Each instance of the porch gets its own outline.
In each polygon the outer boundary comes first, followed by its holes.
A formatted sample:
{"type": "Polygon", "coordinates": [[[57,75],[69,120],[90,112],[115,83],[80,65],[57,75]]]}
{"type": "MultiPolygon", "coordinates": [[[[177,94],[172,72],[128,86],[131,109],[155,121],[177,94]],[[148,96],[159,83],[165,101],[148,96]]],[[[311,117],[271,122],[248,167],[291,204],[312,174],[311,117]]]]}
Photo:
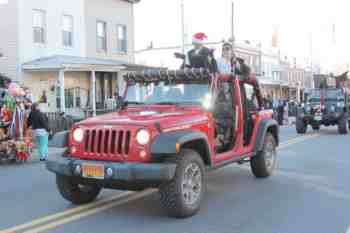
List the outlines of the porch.
{"type": "Polygon", "coordinates": [[[41,99],[46,99],[47,101],[41,104],[46,112],[57,112],[66,113],[78,117],[84,118],[87,111],[94,117],[100,109],[110,109],[113,107],[114,93],[123,87],[122,74],[127,70],[135,70],[143,68],[142,66],[132,65],[122,61],[88,58],[65,56],[52,56],[35,60],[22,65],[24,85],[30,88],[33,93],[35,102],[41,99]],[[45,95],[45,98],[41,97],[45,95]]]}

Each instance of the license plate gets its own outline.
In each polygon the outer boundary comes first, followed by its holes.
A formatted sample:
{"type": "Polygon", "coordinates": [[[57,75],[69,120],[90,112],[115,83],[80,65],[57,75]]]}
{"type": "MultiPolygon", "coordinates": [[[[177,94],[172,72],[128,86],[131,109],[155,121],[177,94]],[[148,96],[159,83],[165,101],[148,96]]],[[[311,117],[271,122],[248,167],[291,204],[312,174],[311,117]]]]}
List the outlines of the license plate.
{"type": "Polygon", "coordinates": [[[102,179],[104,179],[105,172],[104,171],[104,165],[94,164],[83,164],[82,167],[82,176],[85,178],[102,179]]]}
{"type": "Polygon", "coordinates": [[[315,116],[315,120],[317,121],[321,121],[322,119],[322,117],[320,116],[315,116]]]}

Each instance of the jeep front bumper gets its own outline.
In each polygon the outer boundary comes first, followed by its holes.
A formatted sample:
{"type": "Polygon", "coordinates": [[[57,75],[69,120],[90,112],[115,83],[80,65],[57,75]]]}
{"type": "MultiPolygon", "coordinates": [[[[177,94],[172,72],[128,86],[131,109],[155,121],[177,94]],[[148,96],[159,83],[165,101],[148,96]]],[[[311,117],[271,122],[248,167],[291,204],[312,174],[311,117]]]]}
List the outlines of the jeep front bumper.
{"type": "Polygon", "coordinates": [[[335,112],[336,113],[331,113],[318,115],[306,114],[301,114],[299,117],[303,119],[304,122],[309,123],[313,123],[315,122],[323,124],[324,123],[333,123],[337,122],[342,115],[342,114],[335,112]]]}
{"type": "Polygon", "coordinates": [[[154,163],[130,163],[122,162],[124,163],[114,162],[104,162],[85,160],[76,159],[69,157],[65,157],[59,156],[55,158],[50,158],[46,163],[46,168],[50,171],[59,175],[70,177],[84,181],[85,180],[93,181],[95,183],[100,184],[103,186],[108,186],[113,183],[116,182],[132,183],[135,182],[153,183],[160,184],[164,182],[169,181],[174,177],[176,169],[176,164],[154,163]],[[105,172],[105,177],[102,179],[98,179],[84,178],[81,173],[76,172],[76,167],[86,163],[88,164],[103,165],[105,172]],[[109,176],[107,176],[107,169],[112,169],[113,173],[109,176]]]}

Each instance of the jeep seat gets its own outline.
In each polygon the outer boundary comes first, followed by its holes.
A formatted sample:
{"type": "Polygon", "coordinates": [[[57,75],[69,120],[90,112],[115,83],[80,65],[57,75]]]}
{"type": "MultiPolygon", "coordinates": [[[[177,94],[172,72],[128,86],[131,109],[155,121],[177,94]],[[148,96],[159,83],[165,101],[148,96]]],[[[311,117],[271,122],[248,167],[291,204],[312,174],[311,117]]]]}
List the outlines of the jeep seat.
{"type": "Polygon", "coordinates": [[[225,91],[220,91],[217,98],[213,114],[214,115],[216,127],[215,128],[216,132],[216,136],[220,136],[219,135],[223,136],[223,140],[222,144],[226,144],[229,140],[231,136],[231,131],[233,123],[232,121],[233,117],[233,109],[224,92],[225,91]]]}

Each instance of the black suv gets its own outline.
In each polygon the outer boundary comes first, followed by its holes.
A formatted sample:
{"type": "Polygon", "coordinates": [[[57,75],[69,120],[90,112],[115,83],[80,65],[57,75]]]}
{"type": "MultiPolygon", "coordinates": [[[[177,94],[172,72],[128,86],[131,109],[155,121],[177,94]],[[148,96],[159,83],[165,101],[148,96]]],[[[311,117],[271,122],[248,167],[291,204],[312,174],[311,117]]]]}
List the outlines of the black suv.
{"type": "Polygon", "coordinates": [[[297,118],[296,123],[296,127],[297,133],[302,134],[306,133],[307,127],[310,124],[314,130],[319,130],[321,125],[329,126],[332,125],[338,125],[338,130],[340,134],[347,134],[350,128],[349,115],[350,117],[349,111],[350,109],[349,96],[348,92],[344,89],[340,88],[328,88],[324,89],[313,89],[306,95],[305,101],[302,105],[298,110],[297,118]]]}

